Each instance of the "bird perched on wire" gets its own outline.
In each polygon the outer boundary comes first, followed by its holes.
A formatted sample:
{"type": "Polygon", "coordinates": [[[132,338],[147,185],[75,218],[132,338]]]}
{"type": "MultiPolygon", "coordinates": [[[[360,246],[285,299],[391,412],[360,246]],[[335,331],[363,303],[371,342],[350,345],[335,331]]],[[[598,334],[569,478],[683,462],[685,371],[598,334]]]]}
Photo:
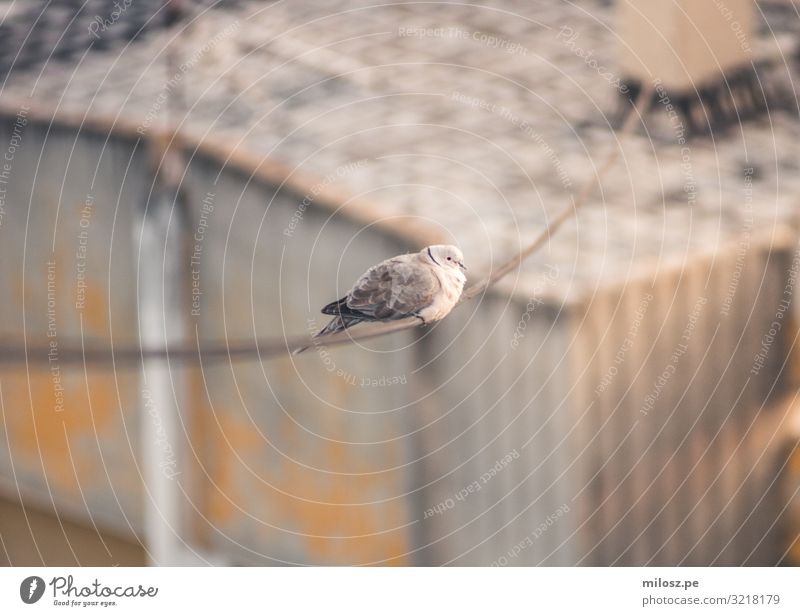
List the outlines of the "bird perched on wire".
{"type": "MultiPolygon", "coordinates": [[[[446,316],[458,302],[466,281],[464,260],[461,251],[453,245],[435,245],[426,248],[417,253],[407,254],[388,259],[368,269],[344,297],[325,306],[321,312],[334,317],[314,338],[318,338],[339,332],[362,322],[391,321],[413,316],[425,324],[439,320],[446,316]]],[[[305,346],[294,351],[298,354],[310,347],[305,346]]]]}

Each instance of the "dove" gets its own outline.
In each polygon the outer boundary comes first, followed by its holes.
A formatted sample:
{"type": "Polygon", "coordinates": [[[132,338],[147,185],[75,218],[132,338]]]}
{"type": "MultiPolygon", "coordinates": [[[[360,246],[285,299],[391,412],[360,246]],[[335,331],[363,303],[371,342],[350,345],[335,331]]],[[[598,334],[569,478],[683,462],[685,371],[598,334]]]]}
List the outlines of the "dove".
{"type": "MultiPolygon", "coordinates": [[[[417,253],[405,254],[388,259],[368,269],[344,297],[325,306],[320,312],[335,317],[313,337],[317,338],[340,332],[361,322],[391,321],[413,316],[426,324],[442,319],[451,311],[461,296],[466,280],[463,255],[457,247],[450,245],[432,245],[417,253]]],[[[309,347],[303,347],[294,351],[298,354],[309,347]]]]}

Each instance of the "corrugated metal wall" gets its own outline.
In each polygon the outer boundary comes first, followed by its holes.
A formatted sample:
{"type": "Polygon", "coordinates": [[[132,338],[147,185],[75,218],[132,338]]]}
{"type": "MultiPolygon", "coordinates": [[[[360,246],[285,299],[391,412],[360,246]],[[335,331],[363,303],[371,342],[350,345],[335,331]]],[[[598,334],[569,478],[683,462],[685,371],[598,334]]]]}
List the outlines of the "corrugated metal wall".
{"type": "Polygon", "coordinates": [[[426,449],[431,456],[425,481],[428,506],[435,508],[424,521],[430,561],[459,564],[546,565],[694,565],[775,564],[787,546],[781,515],[786,503],[778,490],[793,407],[779,404],[788,378],[786,341],[794,340],[796,320],[779,315],[796,245],[789,233],[754,240],[744,259],[737,262],[735,247],[725,247],[684,267],[656,273],[649,279],[633,279],[574,304],[490,301],[476,328],[467,311],[450,316],[437,333],[440,343],[425,346],[423,356],[435,369],[430,388],[437,389],[429,409],[426,449]],[[775,320],[783,320],[783,326],[756,373],[751,371],[775,320]],[[511,342],[524,322],[518,349],[511,342]],[[734,294],[730,281],[741,277],[734,294]]]}
{"type": "MultiPolygon", "coordinates": [[[[436,327],[364,343],[377,353],[349,347],[250,362],[170,367],[181,432],[163,439],[177,450],[169,468],[182,513],[181,537],[193,547],[242,563],[357,564],[772,564],[781,552],[777,474],[785,455],[786,409],[773,404],[785,386],[780,373],[795,327],[788,317],[756,374],[750,372],[779,309],[795,247],[790,235],[754,239],[741,262],[734,247],[721,247],[707,257],[563,305],[551,295],[507,299],[497,294],[461,307],[436,327]]],[[[1,338],[56,343],[56,359],[47,366],[21,366],[0,373],[3,418],[0,462],[3,490],[26,499],[51,501],[76,518],[141,535],[146,508],[154,506],[140,455],[141,421],[157,436],[161,410],[148,404],[140,367],[58,365],[57,346],[65,341],[138,345],[137,291],[150,256],[137,245],[137,221],[153,184],[142,144],[28,122],[13,160],[0,233],[1,338]],[[55,317],[55,336],[48,337],[50,317],[55,317]]],[[[276,188],[205,156],[194,156],[182,185],[188,210],[170,220],[186,240],[184,270],[173,282],[184,292],[184,339],[202,350],[211,343],[304,333],[323,324],[317,307],[341,295],[366,265],[404,250],[399,241],[312,205],[290,226],[304,195],[276,188]]],[[[10,142],[14,117],[0,124],[0,143],[10,142]]]]}
{"type": "MultiPolygon", "coordinates": [[[[405,465],[409,457],[406,435],[412,410],[407,406],[408,386],[365,386],[362,379],[407,378],[411,370],[409,355],[402,353],[366,353],[354,346],[346,349],[311,349],[302,355],[231,365],[221,363],[195,371],[189,396],[198,421],[195,432],[200,450],[210,454],[198,461],[204,476],[197,488],[210,523],[201,526],[209,544],[256,562],[322,563],[410,563],[412,535],[405,465]]],[[[203,241],[199,269],[203,294],[197,316],[190,317],[201,341],[237,340],[308,333],[319,329],[325,321],[318,308],[343,294],[367,265],[403,250],[398,244],[378,234],[361,232],[347,221],[309,207],[290,235],[284,234],[301,197],[282,194],[209,162],[196,160],[190,169],[193,197],[193,231],[198,232],[205,197],[213,194],[214,206],[203,241]]],[[[408,334],[368,344],[380,349],[408,343],[408,334]]]]}
{"type": "MultiPolygon", "coordinates": [[[[131,228],[144,175],[144,158],[128,144],[85,134],[76,139],[75,132],[28,123],[21,131],[21,141],[11,154],[4,213],[0,227],[0,283],[5,300],[0,305],[0,336],[5,340],[47,342],[52,351],[48,365],[4,367],[0,380],[3,418],[0,463],[5,490],[14,496],[19,488],[23,498],[52,500],[72,514],[123,530],[140,528],[142,507],[138,459],[139,391],[136,371],[114,371],[112,365],[85,371],[79,367],[68,368],[60,361],[59,351],[66,340],[106,341],[112,338],[119,345],[137,344],[136,302],[131,228]]],[[[0,123],[0,144],[10,144],[18,119],[13,117],[0,123]]]]}
{"type": "MultiPolygon", "coordinates": [[[[404,353],[367,355],[353,348],[329,357],[313,349],[304,356],[232,365],[222,363],[199,368],[169,367],[178,405],[187,410],[181,434],[157,435],[170,423],[152,403],[139,367],[82,365],[20,366],[0,374],[4,415],[0,466],[5,491],[29,500],[51,501],[73,517],[141,535],[143,508],[158,506],[151,491],[142,491],[144,466],[139,458],[140,421],[155,424],[156,445],[174,448],[174,465],[162,469],[176,481],[187,529],[175,529],[185,540],[230,556],[236,562],[342,563],[409,562],[413,534],[408,517],[406,462],[407,387],[365,387],[361,381],[394,374],[405,379],[410,372],[404,353]],[[57,407],[55,368],[63,388],[63,409],[57,407]]],[[[2,304],[2,339],[29,343],[85,341],[89,344],[138,345],[137,289],[149,255],[137,244],[137,221],[154,185],[143,147],[125,139],[105,138],[28,122],[14,160],[0,233],[4,247],[0,283],[8,300],[2,304]],[[56,336],[48,337],[48,265],[53,261],[52,304],[56,336]],[[77,309],[77,270],[86,263],[83,309],[77,309]],[[86,229],[86,258],[76,256],[86,229]]],[[[205,343],[307,333],[307,318],[362,271],[364,265],[402,250],[396,242],[378,234],[362,233],[342,219],[327,220],[330,212],[310,207],[290,238],[283,233],[303,196],[278,191],[234,172],[195,156],[183,185],[191,209],[182,221],[176,210],[169,224],[183,226],[190,255],[182,277],[165,283],[186,287],[186,340],[205,349],[205,343]],[[202,294],[191,296],[193,272],[202,294]]],[[[9,142],[14,118],[0,127],[0,143],[9,142]]],[[[400,334],[373,346],[400,344],[407,336],[400,334]]]]}

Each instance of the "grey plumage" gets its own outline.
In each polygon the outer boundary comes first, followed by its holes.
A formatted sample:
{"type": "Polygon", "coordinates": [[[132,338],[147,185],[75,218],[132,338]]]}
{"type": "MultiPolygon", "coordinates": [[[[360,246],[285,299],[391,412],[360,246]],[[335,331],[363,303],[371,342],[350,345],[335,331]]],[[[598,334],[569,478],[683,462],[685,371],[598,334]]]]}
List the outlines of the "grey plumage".
{"type": "MultiPolygon", "coordinates": [[[[417,253],[403,255],[386,260],[368,269],[344,297],[325,306],[321,312],[334,317],[314,338],[337,333],[361,322],[397,320],[416,315],[423,322],[440,318],[448,313],[460,295],[465,279],[461,270],[465,269],[460,251],[453,246],[433,246],[417,253]],[[444,265],[436,259],[437,254],[444,265]]],[[[309,347],[303,347],[294,351],[298,354],[309,347]]]]}

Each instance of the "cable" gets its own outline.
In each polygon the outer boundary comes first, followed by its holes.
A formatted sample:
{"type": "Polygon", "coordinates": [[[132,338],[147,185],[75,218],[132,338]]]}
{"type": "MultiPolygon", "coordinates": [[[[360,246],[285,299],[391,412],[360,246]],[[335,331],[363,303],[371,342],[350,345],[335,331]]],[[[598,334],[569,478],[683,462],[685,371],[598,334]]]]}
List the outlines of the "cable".
{"type": "MultiPolygon", "coordinates": [[[[201,350],[199,337],[195,347],[185,346],[145,349],[134,347],[85,348],[84,343],[58,345],[57,363],[101,364],[112,368],[154,360],[167,360],[171,362],[205,363],[224,360],[231,361],[258,360],[278,355],[284,355],[299,347],[337,346],[423,326],[415,316],[400,320],[360,325],[356,331],[348,330],[322,338],[312,338],[308,336],[284,337],[231,343],[206,343],[201,350]]],[[[576,215],[620,155],[620,147],[614,147],[598,169],[596,174],[585,182],[573,203],[562,210],[528,246],[463,292],[458,304],[475,298],[521,265],[523,261],[546,244],[563,223],[576,215]]],[[[17,345],[0,344],[0,365],[20,363],[50,363],[50,343],[26,347],[17,345]]],[[[648,105],[652,89],[644,87],[628,111],[618,134],[620,139],[628,135],[643,117],[643,108],[648,105]]]]}

